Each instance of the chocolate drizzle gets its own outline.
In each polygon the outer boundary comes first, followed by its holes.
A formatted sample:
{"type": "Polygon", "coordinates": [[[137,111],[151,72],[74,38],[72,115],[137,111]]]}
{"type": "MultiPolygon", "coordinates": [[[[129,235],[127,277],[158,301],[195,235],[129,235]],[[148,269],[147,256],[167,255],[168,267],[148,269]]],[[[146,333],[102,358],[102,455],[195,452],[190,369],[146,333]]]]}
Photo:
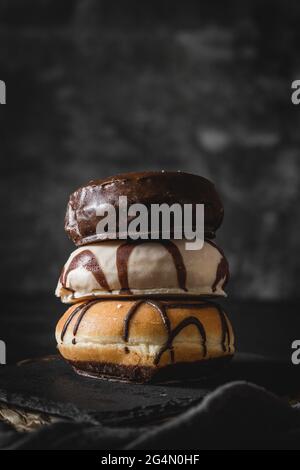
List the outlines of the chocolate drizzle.
{"type": "Polygon", "coordinates": [[[207,354],[206,339],[206,334],[205,329],[202,323],[195,317],[191,316],[186,318],[175,327],[170,333],[167,341],[163,347],[159,351],[155,358],[154,363],[156,365],[158,364],[163,353],[173,347],[173,341],[178,334],[186,327],[190,325],[195,325],[200,333],[203,350],[203,354],[204,358],[207,354]]]}
{"type": "MultiPolygon", "coordinates": [[[[154,360],[154,364],[157,366],[163,353],[168,350],[170,351],[171,362],[174,362],[174,357],[173,342],[176,336],[186,327],[190,325],[195,325],[197,328],[200,334],[204,357],[207,355],[206,336],[205,328],[198,318],[191,316],[187,317],[172,330],[169,318],[167,312],[168,309],[185,308],[204,308],[216,305],[211,302],[207,301],[196,303],[174,303],[143,300],[142,299],[135,302],[127,314],[124,321],[124,327],[123,340],[127,343],[129,338],[130,324],[132,318],[142,304],[146,303],[153,306],[160,314],[167,333],[167,340],[157,354],[154,360]]],[[[224,342],[224,336],[228,338],[228,345],[230,341],[228,328],[224,333],[223,329],[228,326],[225,318],[225,323],[221,320],[222,336],[222,348],[226,350],[226,346],[224,342]]],[[[217,305],[218,312],[222,312],[221,318],[224,314],[217,305]]]]}
{"type": "Polygon", "coordinates": [[[89,301],[82,303],[73,310],[68,318],[65,323],[62,330],[61,335],[61,341],[63,342],[65,334],[66,334],[68,327],[73,319],[78,313],[79,315],[73,329],[73,335],[74,337],[72,341],[73,344],[76,344],[76,340],[75,337],[78,331],[78,329],[82,320],[84,316],[87,312],[92,306],[93,305],[101,301],[99,300],[92,300],[94,301],[89,301]]]}
{"type": "Polygon", "coordinates": [[[221,259],[217,267],[216,275],[215,280],[212,286],[212,292],[216,292],[217,286],[222,279],[224,279],[223,286],[221,287],[225,287],[229,279],[229,267],[228,262],[222,249],[216,245],[212,240],[206,239],[205,242],[209,244],[215,248],[217,250],[218,250],[221,255],[221,259]]]}
{"type": "MultiPolygon", "coordinates": [[[[130,324],[132,319],[137,312],[139,308],[142,304],[146,304],[150,305],[155,308],[158,313],[159,313],[167,334],[168,339],[171,334],[171,327],[169,318],[167,314],[166,307],[162,302],[149,300],[144,300],[142,299],[135,302],[130,308],[124,320],[124,324],[123,337],[124,342],[128,342],[130,330],[130,324]]],[[[174,357],[172,348],[170,347],[170,352],[171,360],[173,363],[174,357]]]]}
{"type": "Polygon", "coordinates": [[[225,278],[224,282],[222,287],[225,287],[226,283],[227,284],[229,276],[228,265],[226,258],[222,258],[219,263],[217,268],[216,277],[216,278],[212,286],[212,291],[215,292],[217,287],[217,286],[221,280],[225,278]]]}
{"type": "MultiPolygon", "coordinates": [[[[99,285],[108,292],[112,292],[109,286],[104,273],[96,257],[91,250],[85,249],[76,255],[71,261],[68,267],[64,266],[59,279],[62,287],[74,292],[71,288],[66,286],[68,274],[76,268],[81,267],[92,273],[99,285]]],[[[130,256],[135,247],[148,241],[140,240],[135,241],[126,241],[117,248],[116,257],[116,264],[120,286],[121,286],[119,294],[132,295],[129,284],[128,264],[130,256]]],[[[188,292],[186,286],[187,272],[182,255],[176,244],[169,240],[155,240],[150,243],[158,243],[165,248],[172,257],[177,275],[178,285],[184,292],[188,292]]],[[[204,241],[209,244],[217,250],[221,254],[221,259],[217,267],[215,279],[211,287],[213,293],[216,292],[218,284],[224,279],[222,287],[226,285],[229,279],[229,269],[228,262],[224,254],[223,250],[218,247],[215,243],[208,239],[204,241]]]]}
{"type": "Polygon", "coordinates": [[[106,279],[105,275],[102,270],[95,256],[91,250],[86,249],[75,255],[70,264],[68,268],[63,270],[61,274],[60,281],[63,287],[67,289],[66,284],[68,274],[73,270],[79,267],[84,267],[87,271],[91,272],[98,283],[103,289],[107,291],[111,291],[106,279]]]}
{"type": "Polygon", "coordinates": [[[130,255],[133,250],[138,243],[134,243],[126,242],[118,247],[116,257],[116,261],[119,280],[121,288],[120,293],[132,294],[129,287],[128,272],[128,263],[130,255]]]}
{"type": "Polygon", "coordinates": [[[66,321],[63,327],[61,334],[61,341],[63,341],[65,335],[69,325],[74,317],[75,317],[77,313],[79,313],[81,309],[89,303],[90,302],[84,302],[86,303],[82,303],[74,309],[66,321]]]}
{"type": "MultiPolygon", "coordinates": [[[[116,261],[119,280],[121,286],[120,293],[133,294],[130,290],[128,276],[128,264],[129,258],[134,248],[139,245],[146,242],[142,240],[138,240],[134,242],[126,242],[119,246],[117,250],[116,261]]],[[[153,241],[152,239],[151,243],[158,243],[164,247],[169,252],[172,257],[175,267],[177,273],[178,285],[182,290],[187,291],[186,286],[186,268],[180,251],[176,245],[172,241],[168,240],[153,241]]]]}
{"type": "Polygon", "coordinates": [[[59,280],[59,282],[63,285],[61,286],[65,287],[64,285],[64,281],[65,267],[63,267],[63,268],[60,275],[59,280]]]}
{"type": "Polygon", "coordinates": [[[179,249],[176,244],[169,240],[165,240],[160,243],[167,249],[167,250],[171,255],[173,259],[177,274],[178,284],[181,289],[185,291],[187,291],[186,284],[186,275],[187,277],[186,269],[181,253],[179,249]]]}
{"type": "Polygon", "coordinates": [[[124,326],[123,339],[126,343],[129,339],[130,323],[133,317],[138,310],[139,307],[143,304],[147,304],[153,306],[159,313],[168,336],[170,335],[171,328],[170,325],[170,321],[167,314],[165,306],[162,302],[149,300],[142,300],[142,299],[135,302],[129,310],[126,316],[124,322],[124,326]]]}
{"type": "MultiPolygon", "coordinates": [[[[167,301],[146,300],[141,299],[136,301],[130,308],[124,320],[123,341],[128,344],[130,333],[130,327],[132,319],[137,313],[140,306],[145,303],[154,307],[159,314],[167,334],[167,339],[165,343],[158,352],[154,360],[154,365],[158,364],[164,352],[169,350],[172,364],[174,360],[173,342],[177,335],[185,328],[190,325],[194,325],[198,330],[200,335],[203,352],[203,356],[206,357],[207,353],[206,338],[207,340],[205,328],[199,319],[191,315],[180,322],[176,327],[172,329],[170,320],[167,312],[169,309],[186,308],[202,308],[215,307],[219,314],[221,326],[221,341],[223,352],[231,352],[230,341],[230,329],[225,315],[221,307],[216,303],[210,300],[206,300],[195,302],[182,302],[174,303],[167,301]]],[[[74,317],[79,314],[73,329],[73,344],[76,344],[76,335],[81,322],[87,311],[95,304],[103,300],[91,300],[81,304],[75,308],[66,321],[61,332],[61,341],[63,342],[64,337],[69,325],[74,317]]],[[[126,345],[125,352],[129,354],[129,350],[126,345]]]]}
{"type": "Polygon", "coordinates": [[[188,302],[182,303],[168,303],[168,309],[185,308],[203,308],[214,307],[218,312],[221,324],[222,346],[223,352],[226,352],[227,348],[230,353],[230,332],[227,320],[223,310],[219,305],[211,300],[206,299],[198,303],[186,303],[188,302]]]}
{"type": "Polygon", "coordinates": [[[73,336],[75,337],[77,333],[78,329],[83,318],[89,309],[95,304],[99,302],[99,300],[95,300],[91,301],[83,307],[74,326],[73,331],[73,336]]]}

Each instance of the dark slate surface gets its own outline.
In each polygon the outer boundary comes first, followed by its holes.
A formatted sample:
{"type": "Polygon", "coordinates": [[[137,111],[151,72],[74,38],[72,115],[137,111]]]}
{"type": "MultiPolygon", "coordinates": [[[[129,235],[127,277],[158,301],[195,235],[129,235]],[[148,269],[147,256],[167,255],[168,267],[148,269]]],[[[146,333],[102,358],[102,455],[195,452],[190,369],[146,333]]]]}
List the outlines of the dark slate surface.
{"type": "Polygon", "coordinates": [[[103,422],[109,420],[115,421],[132,420],[137,424],[142,419],[153,418],[160,419],[173,413],[178,412],[205,395],[208,389],[194,390],[178,386],[172,387],[131,384],[114,381],[84,378],[77,375],[64,361],[53,356],[46,361],[34,361],[18,366],[5,367],[0,373],[0,401],[32,410],[45,412],[80,421],[94,421],[98,419],[103,422]]]}
{"type": "Polygon", "coordinates": [[[60,359],[53,357],[47,360],[33,361],[17,366],[4,367],[0,372],[0,401],[27,409],[54,414],[66,418],[71,418],[79,421],[98,422],[112,425],[129,424],[138,425],[161,420],[179,412],[198,402],[208,393],[223,384],[236,380],[246,380],[265,387],[269,390],[281,395],[289,395],[300,391],[300,377],[295,368],[276,361],[271,361],[252,355],[237,355],[230,365],[213,378],[198,381],[173,384],[149,385],[130,384],[100,379],[83,378],[74,373],[71,368],[60,359]]]}

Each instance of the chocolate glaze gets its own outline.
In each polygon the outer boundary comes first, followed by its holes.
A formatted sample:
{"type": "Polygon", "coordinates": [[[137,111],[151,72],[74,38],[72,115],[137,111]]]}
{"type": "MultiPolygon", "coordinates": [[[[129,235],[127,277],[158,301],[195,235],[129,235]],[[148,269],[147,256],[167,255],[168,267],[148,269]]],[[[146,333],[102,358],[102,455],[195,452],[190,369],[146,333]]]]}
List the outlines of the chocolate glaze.
{"type": "MultiPolygon", "coordinates": [[[[181,172],[155,172],[129,173],[118,175],[104,179],[100,179],[91,181],[77,190],[70,196],[65,219],[65,229],[68,235],[77,246],[107,239],[108,233],[96,233],[97,224],[101,218],[95,214],[98,207],[109,203],[114,206],[118,216],[119,206],[119,196],[127,196],[128,205],[138,202],[150,209],[151,204],[166,204],[171,205],[175,203],[184,204],[192,204],[194,216],[196,204],[204,204],[205,228],[205,237],[214,238],[215,232],[222,223],[224,211],[220,198],[213,184],[208,180],[200,176],[181,172]]],[[[119,225],[114,236],[119,237],[119,225]]],[[[171,234],[175,230],[171,227],[171,234]]]]}
{"type": "Polygon", "coordinates": [[[223,287],[225,287],[228,281],[230,276],[229,271],[229,265],[224,253],[222,249],[215,244],[212,240],[206,239],[205,241],[218,250],[221,255],[221,259],[218,265],[216,273],[216,277],[214,282],[212,286],[212,291],[215,292],[217,287],[217,286],[222,279],[225,279],[223,285],[223,287]]]}
{"type": "Polygon", "coordinates": [[[225,287],[228,281],[229,275],[228,264],[226,258],[222,258],[219,263],[217,268],[215,281],[214,282],[212,286],[212,291],[215,292],[220,281],[225,278],[223,285],[223,287],[225,287]]]}
{"type": "MultiPolygon", "coordinates": [[[[144,300],[142,299],[135,302],[129,310],[125,318],[124,322],[123,341],[128,342],[130,330],[130,324],[133,317],[137,312],[140,306],[145,303],[154,307],[159,313],[166,331],[168,339],[170,337],[171,331],[171,327],[169,317],[168,317],[165,304],[159,301],[149,300],[144,300]]],[[[171,362],[175,361],[174,360],[174,353],[172,347],[169,348],[170,352],[171,362]]]]}
{"type": "Polygon", "coordinates": [[[129,257],[136,245],[132,242],[126,242],[117,248],[116,261],[119,281],[121,286],[120,293],[131,294],[128,277],[128,265],[129,257]]]}
{"type": "MultiPolygon", "coordinates": [[[[136,301],[130,308],[124,320],[123,341],[127,344],[130,334],[130,327],[132,319],[137,313],[140,306],[145,303],[154,307],[158,312],[161,318],[166,331],[167,337],[166,341],[157,354],[154,360],[154,364],[158,365],[161,357],[164,352],[169,350],[172,364],[174,360],[173,342],[176,336],[185,328],[190,325],[195,325],[199,332],[201,339],[201,343],[203,350],[203,356],[206,357],[207,353],[205,328],[198,318],[191,315],[183,320],[172,330],[167,311],[170,309],[183,308],[203,308],[212,307],[216,308],[220,316],[222,341],[222,346],[223,352],[230,351],[230,330],[224,313],[220,306],[210,300],[205,300],[197,302],[184,303],[180,302],[176,303],[166,301],[148,300],[141,299],[136,301]]],[[[81,322],[84,316],[89,309],[93,305],[104,300],[90,300],[80,305],[70,314],[63,327],[61,335],[61,341],[63,341],[65,334],[70,323],[75,316],[79,314],[78,318],[73,329],[73,344],[76,344],[76,335],[81,322]]],[[[125,353],[130,352],[126,346],[125,353]]]]}
{"type": "Polygon", "coordinates": [[[92,306],[93,305],[101,301],[99,300],[92,300],[94,301],[89,301],[82,303],[73,310],[70,315],[67,319],[63,327],[61,334],[61,341],[63,342],[64,337],[67,331],[69,325],[73,319],[77,314],[79,314],[78,318],[74,326],[73,331],[73,335],[74,337],[72,341],[73,344],[76,344],[76,340],[75,337],[77,333],[78,329],[83,318],[86,313],[92,306]]]}
{"type": "Polygon", "coordinates": [[[142,300],[142,299],[135,302],[130,308],[124,320],[123,341],[127,342],[129,338],[130,324],[131,320],[138,310],[139,307],[143,304],[147,304],[153,306],[159,313],[168,336],[170,335],[171,329],[170,325],[170,321],[167,314],[165,306],[162,302],[149,300],[142,300]]]}
{"type": "Polygon", "coordinates": [[[86,249],[75,255],[70,264],[68,269],[63,269],[60,279],[60,281],[63,287],[67,289],[66,284],[68,274],[73,270],[79,267],[84,267],[87,271],[91,272],[98,283],[104,290],[109,291],[111,290],[108,284],[105,276],[96,258],[90,249],[86,249]]]}
{"type": "Polygon", "coordinates": [[[91,301],[82,308],[77,320],[74,326],[73,331],[73,336],[75,337],[77,333],[78,329],[83,318],[89,309],[95,304],[99,302],[99,300],[93,300],[95,301],[91,301]]]}
{"type": "Polygon", "coordinates": [[[186,286],[186,275],[187,277],[186,269],[182,256],[179,249],[178,248],[172,241],[168,240],[163,240],[162,244],[168,251],[171,255],[176,269],[177,274],[178,284],[181,289],[185,291],[187,291],[186,286]]]}
{"type": "Polygon", "coordinates": [[[76,307],[72,312],[66,321],[63,327],[61,334],[61,341],[63,341],[64,337],[69,325],[74,317],[76,316],[76,314],[80,312],[83,307],[89,303],[90,302],[85,302],[76,307]]]}
{"type": "Polygon", "coordinates": [[[220,319],[221,324],[222,338],[222,348],[225,353],[228,347],[229,352],[230,350],[230,332],[227,320],[223,310],[217,303],[209,299],[206,299],[200,302],[189,303],[187,302],[181,303],[168,303],[168,309],[185,308],[201,308],[214,307],[218,311],[220,319]],[[225,344],[227,339],[227,345],[225,344]]]}
{"type": "Polygon", "coordinates": [[[63,267],[63,268],[60,275],[59,280],[59,281],[62,285],[65,289],[67,287],[64,285],[65,281],[64,278],[65,280],[65,267],[63,267]]]}
{"type": "MultiPolygon", "coordinates": [[[[74,257],[69,265],[68,269],[63,268],[60,278],[60,282],[64,288],[74,292],[70,287],[66,287],[68,274],[73,270],[80,266],[86,269],[92,273],[100,286],[109,293],[111,291],[104,274],[95,256],[90,250],[86,249],[74,257]]],[[[132,295],[129,284],[128,273],[128,264],[130,256],[135,247],[141,244],[149,243],[148,241],[140,240],[135,241],[126,241],[118,247],[116,255],[116,262],[119,280],[121,288],[119,294],[132,295]]],[[[170,240],[156,240],[151,243],[158,243],[166,249],[172,257],[176,271],[179,288],[188,293],[186,285],[187,272],[182,255],[176,244],[170,240]]],[[[228,262],[224,254],[223,250],[210,240],[204,240],[218,250],[222,258],[217,267],[215,280],[212,285],[212,292],[215,292],[220,281],[224,279],[223,287],[227,284],[229,277],[229,269],[228,262]]]]}
{"type": "MultiPolygon", "coordinates": [[[[129,286],[128,275],[128,266],[129,258],[134,248],[139,245],[148,242],[142,241],[136,241],[132,242],[126,242],[118,247],[117,251],[116,260],[118,274],[120,285],[121,285],[120,294],[132,294],[129,286]]],[[[151,241],[157,243],[158,243],[165,247],[167,251],[171,254],[177,274],[178,284],[182,290],[187,291],[186,286],[186,268],[181,254],[179,249],[172,241],[166,240],[160,241],[151,241]]]]}
{"type": "Polygon", "coordinates": [[[154,363],[156,365],[158,364],[163,353],[168,350],[172,348],[173,344],[173,341],[178,334],[186,327],[190,325],[195,325],[200,333],[203,350],[203,355],[205,358],[207,354],[206,341],[206,333],[203,325],[198,318],[191,316],[186,318],[175,327],[170,333],[167,341],[163,347],[159,351],[155,358],[154,363]]]}

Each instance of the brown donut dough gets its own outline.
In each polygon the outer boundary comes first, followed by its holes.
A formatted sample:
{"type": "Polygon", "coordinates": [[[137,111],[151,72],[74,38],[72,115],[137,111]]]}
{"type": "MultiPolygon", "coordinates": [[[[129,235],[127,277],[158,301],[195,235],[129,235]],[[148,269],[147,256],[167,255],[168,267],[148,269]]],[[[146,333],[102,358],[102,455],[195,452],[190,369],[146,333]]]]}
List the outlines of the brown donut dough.
{"type": "Polygon", "coordinates": [[[230,322],[220,307],[211,301],[160,301],[143,299],[145,300],[94,300],[79,303],[71,306],[59,321],[56,328],[56,337],[59,351],[66,360],[72,364],[80,374],[101,377],[106,377],[143,382],[157,377],[161,380],[165,377],[178,379],[184,376],[190,378],[208,374],[218,365],[234,355],[234,336],[230,322]]]}

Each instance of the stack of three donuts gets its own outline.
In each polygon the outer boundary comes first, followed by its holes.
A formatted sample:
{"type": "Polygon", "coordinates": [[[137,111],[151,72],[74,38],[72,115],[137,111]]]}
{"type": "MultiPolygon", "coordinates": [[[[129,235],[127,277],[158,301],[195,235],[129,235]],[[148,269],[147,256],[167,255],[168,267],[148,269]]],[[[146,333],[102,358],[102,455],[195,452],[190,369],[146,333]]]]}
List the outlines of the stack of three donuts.
{"type": "Polygon", "coordinates": [[[230,360],[234,353],[234,334],[228,318],[215,299],[226,295],[224,289],[229,277],[228,264],[223,252],[212,240],[223,218],[223,207],[212,183],[202,177],[183,173],[148,172],[122,175],[105,180],[96,180],[81,188],[71,195],[66,216],[66,231],[78,247],[70,256],[61,273],[56,292],[63,302],[72,304],[57,324],[56,335],[59,351],[78,373],[83,375],[138,382],[188,379],[208,375],[230,360]],[[117,206],[118,196],[126,194],[130,203],[138,201],[148,206],[153,203],[205,203],[205,241],[202,249],[193,251],[186,249],[185,240],[157,240],[153,241],[107,240],[104,233],[96,233],[97,219],[94,208],[109,201],[117,206]]]}

